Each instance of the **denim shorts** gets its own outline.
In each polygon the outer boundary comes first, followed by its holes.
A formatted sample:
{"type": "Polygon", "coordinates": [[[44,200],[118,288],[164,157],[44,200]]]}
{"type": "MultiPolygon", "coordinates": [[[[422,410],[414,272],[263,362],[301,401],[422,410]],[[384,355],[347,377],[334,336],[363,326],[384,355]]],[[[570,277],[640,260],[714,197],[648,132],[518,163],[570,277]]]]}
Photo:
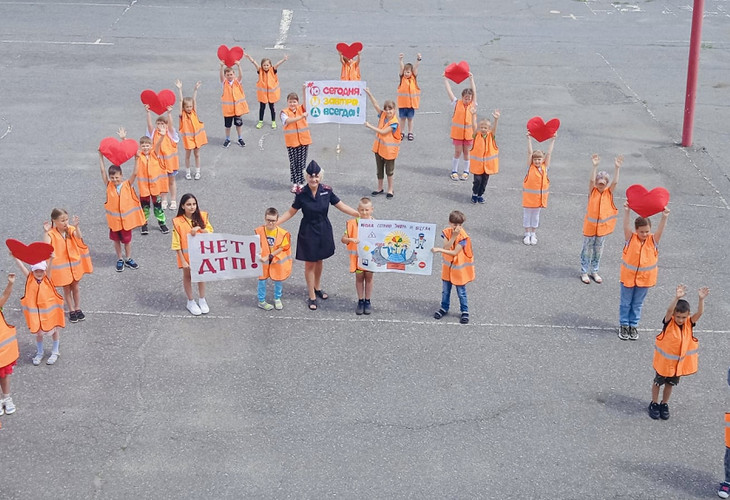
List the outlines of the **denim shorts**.
{"type": "Polygon", "coordinates": [[[399,117],[402,118],[412,119],[413,118],[415,113],[415,109],[413,108],[399,108],[399,117]]]}

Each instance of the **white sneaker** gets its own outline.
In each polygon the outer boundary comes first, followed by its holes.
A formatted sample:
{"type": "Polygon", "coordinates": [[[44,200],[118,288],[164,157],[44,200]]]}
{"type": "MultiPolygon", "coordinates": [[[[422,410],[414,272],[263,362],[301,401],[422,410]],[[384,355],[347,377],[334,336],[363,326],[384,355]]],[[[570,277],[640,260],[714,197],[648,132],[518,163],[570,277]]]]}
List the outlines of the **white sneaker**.
{"type": "Polygon", "coordinates": [[[200,180],[201,176],[201,174],[198,170],[197,172],[195,172],[194,176],[194,180],[200,180]]]}
{"type": "Polygon", "coordinates": [[[40,365],[41,362],[43,357],[43,353],[38,353],[32,358],[32,362],[34,366],[36,366],[40,365]]]}
{"type": "Polygon", "coordinates": [[[198,305],[194,300],[189,300],[187,303],[187,309],[192,315],[197,316],[201,315],[202,313],[201,309],[198,305]]]}
{"type": "Polygon", "coordinates": [[[262,302],[258,302],[258,307],[266,311],[270,311],[270,310],[274,309],[274,305],[273,307],[271,304],[264,301],[262,302]]]}
{"type": "Polygon", "coordinates": [[[198,305],[199,303],[199,308],[202,314],[208,314],[210,311],[209,307],[205,298],[199,298],[198,305]]]}
{"type": "Polygon", "coordinates": [[[5,399],[0,399],[0,416],[4,415],[5,411],[4,409],[4,405],[5,399]]]}
{"type": "Polygon", "coordinates": [[[52,353],[51,355],[46,362],[47,365],[54,365],[60,355],[60,353],[52,353]]]}
{"type": "Polygon", "coordinates": [[[167,209],[168,207],[168,201],[163,199],[161,202],[161,206],[163,210],[167,209]]]}
{"type": "Polygon", "coordinates": [[[177,210],[177,204],[175,200],[172,200],[169,205],[169,209],[175,211],[173,210],[177,210]]]}
{"type": "Polygon", "coordinates": [[[534,234],[530,235],[530,244],[532,245],[536,245],[537,243],[537,239],[535,234],[533,233],[534,234]]]}
{"type": "Polygon", "coordinates": [[[274,308],[277,310],[282,310],[283,308],[283,304],[281,300],[282,299],[275,299],[274,302],[274,308]]]}
{"type": "Polygon", "coordinates": [[[523,240],[523,243],[526,245],[530,245],[530,238],[529,234],[526,234],[523,240]]]}
{"type": "Polygon", "coordinates": [[[188,180],[192,180],[191,170],[190,172],[189,168],[186,172],[185,179],[188,180]]]}
{"type": "MultiPolygon", "coordinates": [[[[11,397],[7,397],[7,398],[3,400],[4,412],[8,415],[15,413],[16,409],[11,397]]],[[[0,415],[2,414],[1,412],[0,415]]]]}

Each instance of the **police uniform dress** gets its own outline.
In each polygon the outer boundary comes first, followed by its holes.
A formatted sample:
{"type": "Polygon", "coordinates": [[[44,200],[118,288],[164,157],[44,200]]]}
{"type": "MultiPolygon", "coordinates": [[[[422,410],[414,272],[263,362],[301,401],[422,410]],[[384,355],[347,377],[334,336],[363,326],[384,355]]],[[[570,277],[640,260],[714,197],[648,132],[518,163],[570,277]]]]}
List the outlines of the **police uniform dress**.
{"type": "Polygon", "coordinates": [[[300,225],[297,240],[296,259],[301,261],[314,262],[325,259],[333,255],[335,251],[335,246],[332,226],[328,218],[329,205],[335,205],[341,201],[335,194],[330,187],[320,184],[317,188],[316,196],[312,196],[311,190],[307,185],[295,197],[292,207],[297,210],[301,209],[303,215],[300,225]]]}

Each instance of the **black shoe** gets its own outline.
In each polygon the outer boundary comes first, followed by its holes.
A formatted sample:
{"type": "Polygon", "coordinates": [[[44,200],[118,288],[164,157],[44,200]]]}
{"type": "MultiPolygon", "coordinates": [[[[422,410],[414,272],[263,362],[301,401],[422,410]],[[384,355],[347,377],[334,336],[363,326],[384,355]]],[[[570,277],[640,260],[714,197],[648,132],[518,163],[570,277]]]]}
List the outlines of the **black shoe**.
{"type": "Polygon", "coordinates": [[[85,319],[85,315],[81,310],[77,310],[76,312],[76,316],[79,321],[84,321],[85,319]]]}
{"type": "Polygon", "coordinates": [[[629,327],[625,325],[621,325],[619,328],[618,333],[618,338],[622,340],[629,340],[629,327]]]}
{"type": "Polygon", "coordinates": [[[230,139],[226,139],[223,144],[224,149],[229,147],[231,142],[230,139]]]}
{"type": "Polygon", "coordinates": [[[649,406],[649,416],[653,419],[655,420],[660,418],[660,405],[657,403],[651,402],[649,406]]]}
{"type": "Polygon", "coordinates": [[[69,321],[72,323],[77,323],[78,321],[78,319],[76,311],[70,311],[69,314],[69,321]]]}
{"type": "Polygon", "coordinates": [[[141,226],[141,231],[140,231],[142,235],[148,235],[149,233],[148,226],[149,225],[145,224],[141,226]]]}
{"type": "Polygon", "coordinates": [[[663,420],[667,420],[671,417],[670,416],[669,408],[667,403],[660,403],[659,406],[659,414],[661,419],[663,420]]]}
{"type": "Polygon", "coordinates": [[[440,308],[440,309],[435,312],[434,315],[434,319],[440,320],[438,319],[440,319],[447,314],[447,311],[444,310],[440,308]]]}
{"type": "Polygon", "coordinates": [[[169,233],[169,229],[164,223],[160,223],[159,226],[160,231],[164,234],[168,234],[169,233]]]}
{"type": "Polygon", "coordinates": [[[238,145],[241,147],[245,147],[245,143],[243,139],[241,138],[239,138],[238,141],[238,145]]]}
{"type": "Polygon", "coordinates": [[[364,313],[365,315],[369,315],[372,313],[372,309],[370,299],[364,299],[364,313]]]}
{"type": "Polygon", "coordinates": [[[638,331],[636,327],[630,326],[629,329],[629,340],[633,341],[638,340],[639,336],[638,331]]]}
{"type": "Polygon", "coordinates": [[[467,312],[463,312],[461,313],[460,322],[462,324],[468,324],[469,322],[469,313],[467,312]]]}
{"type": "Polygon", "coordinates": [[[358,302],[356,310],[356,315],[360,315],[364,314],[364,305],[365,301],[363,299],[359,299],[358,302]]]}

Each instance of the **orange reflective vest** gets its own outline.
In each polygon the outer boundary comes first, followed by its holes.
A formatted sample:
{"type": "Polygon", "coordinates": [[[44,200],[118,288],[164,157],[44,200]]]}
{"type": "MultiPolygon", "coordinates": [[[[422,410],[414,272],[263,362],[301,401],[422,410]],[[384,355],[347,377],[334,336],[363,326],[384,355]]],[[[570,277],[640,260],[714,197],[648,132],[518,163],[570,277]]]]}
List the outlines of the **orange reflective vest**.
{"type": "Polygon", "coordinates": [[[222,84],[223,87],[221,99],[222,111],[224,117],[239,116],[249,113],[248,105],[245,99],[245,94],[241,82],[236,79],[235,78],[231,84],[226,79],[222,84]]]}
{"type": "Polygon", "coordinates": [[[390,120],[386,122],[386,114],[384,110],[380,112],[378,129],[388,128],[388,132],[384,134],[376,133],[376,137],[373,144],[372,151],[387,160],[393,160],[397,158],[402,135],[400,129],[398,118],[394,115],[390,120]],[[396,125],[394,131],[392,125],[396,125]]]}
{"type": "MultiPolygon", "coordinates": [[[[189,258],[188,241],[187,236],[191,233],[192,226],[188,219],[183,215],[174,217],[173,222],[173,229],[179,237],[180,243],[180,249],[188,265],[190,261],[189,258]]],[[[201,214],[204,224],[203,230],[209,224],[207,212],[201,211],[201,214]]],[[[183,268],[183,263],[180,258],[180,254],[176,250],[178,268],[183,268]]]]}
{"type": "Polygon", "coordinates": [[[486,174],[491,175],[499,173],[499,149],[492,133],[488,132],[486,135],[476,134],[470,154],[470,172],[477,175],[486,174]]]}
{"type": "Polygon", "coordinates": [[[470,141],[473,139],[473,129],[472,125],[473,121],[473,114],[470,109],[473,103],[468,105],[464,104],[463,100],[459,99],[455,104],[455,105],[452,117],[451,132],[451,138],[455,140],[470,141]]]}
{"type": "Polygon", "coordinates": [[[660,376],[670,377],[690,375],[698,371],[698,339],[694,337],[690,318],[687,318],[681,330],[672,317],[663,331],[656,337],[653,361],[653,367],[660,376]]]}
{"type": "Polygon", "coordinates": [[[400,79],[400,84],[397,90],[397,108],[409,108],[418,109],[420,102],[420,89],[417,83],[416,77],[412,76],[408,78],[401,76],[400,79]]]}
{"type": "Polygon", "coordinates": [[[263,280],[270,278],[275,281],[282,281],[286,279],[290,276],[292,270],[293,260],[291,253],[291,240],[290,233],[282,228],[277,227],[275,239],[273,245],[269,244],[264,225],[255,229],[255,233],[260,236],[261,254],[266,260],[271,253],[281,247],[282,251],[275,256],[270,262],[268,261],[262,265],[262,273],[259,279],[263,280]]]}
{"type": "Polygon", "coordinates": [[[727,448],[730,448],[730,413],[725,413],[725,444],[727,448]]]}
{"type": "Polygon", "coordinates": [[[179,118],[179,132],[182,137],[184,148],[187,150],[192,150],[200,147],[208,143],[207,136],[204,127],[204,123],[198,119],[197,112],[194,110],[189,113],[183,111],[179,118]]]}
{"type": "MultiPolygon", "coordinates": [[[[358,256],[358,245],[355,243],[347,243],[347,250],[349,257],[349,272],[355,272],[358,268],[359,257],[358,256]]],[[[347,221],[346,226],[346,236],[350,238],[358,239],[359,225],[360,218],[358,217],[347,221]]]]}
{"type": "Polygon", "coordinates": [[[259,77],[256,85],[257,97],[259,103],[277,103],[280,99],[280,89],[278,75],[272,66],[268,71],[264,71],[262,67],[258,71],[258,75],[259,77]]]}
{"type": "Polygon", "coordinates": [[[342,63],[341,75],[340,79],[343,80],[353,81],[357,81],[361,80],[359,61],[351,60],[342,63]]]}
{"type": "Polygon", "coordinates": [[[658,251],[651,233],[642,244],[638,237],[634,232],[624,248],[621,266],[620,277],[620,282],[626,287],[651,287],[656,284],[658,271],[658,251]]]}
{"type": "Polygon", "coordinates": [[[77,237],[75,227],[69,225],[66,238],[54,227],[48,232],[54,251],[54,255],[51,261],[50,272],[52,280],[55,286],[65,286],[70,284],[75,281],[80,281],[84,274],[90,274],[94,271],[88,247],[81,238],[77,237]]]}
{"type": "Polygon", "coordinates": [[[287,147],[295,147],[312,144],[310,132],[306,117],[294,122],[290,121],[290,118],[301,117],[305,110],[304,106],[298,106],[294,112],[288,107],[283,110],[287,117],[287,120],[284,126],[284,131],[285,143],[287,147]]]}
{"type": "MultiPolygon", "coordinates": [[[[449,250],[453,250],[465,240],[462,251],[454,256],[442,253],[443,262],[442,267],[442,280],[451,282],[454,285],[460,286],[466,284],[475,279],[474,259],[471,240],[466,232],[462,229],[454,244],[449,250]]],[[[448,241],[451,237],[453,229],[450,227],[443,230],[443,237],[448,241]]]]}
{"type": "MultiPolygon", "coordinates": [[[[157,156],[161,165],[167,173],[172,173],[179,170],[179,161],[177,153],[178,152],[177,143],[172,140],[169,135],[165,135],[160,145],[160,154],[154,153],[157,156]]],[[[155,143],[156,145],[160,137],[159,132],[155,129],[152,139],[154,148],[155,143]]]]}
{"type": "Polygon", "coordinates": [[[550,182],[546,167],[544,165],[539,169],[532,162],[523,181],[522,205],[526,208],[542,208],[547,207],[549,192],[550,182]]]}
{"type": "Polygon", "coordinates": [[[595,187],[593,187],[589,196],[586,215],[584,219],[583,232],[584,236],[590,237],[595,236],[601,237],[613,233],[618,215],[618,210],[615,206],[613,199],[613,194],[610,188],[605,188],[602,193],[595,187]]]}
{"type": "Polygon", "coordinates": [[[1,310],[0,313],[0,369],[8,366],[14,362],[19,358],[19,349],[17,339],[16,330],[14,326],[8,325],[1,310]]]}
{"type": "Polygon", "coordinates": [[[64,301],[62,296],[57,292],[53,283],[46,274],[39,283],[35,278],[33,274],[29,273],[26,282],[24,295],[21,299],[21,306],[29,329],[31,333],[36,333],[40,331],[48,332],[57,327],[65,328],[65,318],[63,306],[64,301]]]}
{"type": "Polygon", "coordinates": [[[134,189],[128,181],[123,181],[121,185],[121,190],[118,192],[115,185],[111,182],[107,183],[105,207],[106,217],[109,228],[113,231],[128,231],[144,224],[146,220],[140,204],[140,201],[134,189]]]}
{"type": "Polygon", "coordinates": [[[167,193],[169,189],[168,178],[167,173],[155,154],[151,153],[147,155],[141,153],[138,158],[138,171],[137,180],[140,197],[158,196],[163,193],[167,193]]]}

